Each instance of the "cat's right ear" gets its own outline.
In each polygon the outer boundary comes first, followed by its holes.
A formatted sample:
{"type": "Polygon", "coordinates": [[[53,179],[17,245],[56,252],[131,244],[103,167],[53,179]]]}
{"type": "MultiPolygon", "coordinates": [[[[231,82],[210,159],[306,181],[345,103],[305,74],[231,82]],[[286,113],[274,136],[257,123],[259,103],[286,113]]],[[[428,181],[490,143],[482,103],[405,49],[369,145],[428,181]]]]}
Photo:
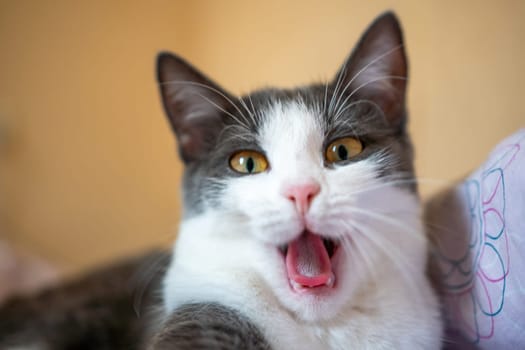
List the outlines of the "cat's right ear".
{"type": "Polygon", "coordinates": [[[181,58],[170,53],[162,52],[157,56],[157,78],[165,111],[178,142],[180,156],[185,163],[200,159],[211,149],[218,134],[222,129],[222,115],[228,104],[233,98],[221,88],[181,58]]]}
{"type": "Polygon", "coordinates": [[[393,126],[404,127],[406,118],[405,107],[405,99],[408,74],[408,64],[403,42],[403,37],[399,21],[393,12],[386,12],[376,19],[365,32],[349,57],[336,76],[333,83],[336,93],[343,94],[354,97],[355,101],[359,100],[368,101],[380,109],[388,122],[393,126]]]}

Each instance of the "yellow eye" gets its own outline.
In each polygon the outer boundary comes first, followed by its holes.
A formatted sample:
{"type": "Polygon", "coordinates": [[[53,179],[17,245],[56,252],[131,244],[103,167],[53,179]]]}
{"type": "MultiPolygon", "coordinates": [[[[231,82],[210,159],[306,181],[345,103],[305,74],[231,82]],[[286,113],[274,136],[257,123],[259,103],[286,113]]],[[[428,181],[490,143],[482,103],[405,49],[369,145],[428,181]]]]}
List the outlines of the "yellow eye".
{"type": "Polygon", "coordinates": [[[268,163],[264,155],[258,152],[254,151],[241,151],[234,154],[230,159],[230,167],[237,172],[245,174],[254,174],[259,173],[265,171],[268,167],[268,163]]]}
{"type": "Polygon", "coordinates": [[[347,160],[352,158],[356,156],[362,152],[363,148],[362,142],[355,138],[349,137],[345,137],[336,140],[327,147],[325,155],[326,159],[329,163],[335,163],[347,160]]]}

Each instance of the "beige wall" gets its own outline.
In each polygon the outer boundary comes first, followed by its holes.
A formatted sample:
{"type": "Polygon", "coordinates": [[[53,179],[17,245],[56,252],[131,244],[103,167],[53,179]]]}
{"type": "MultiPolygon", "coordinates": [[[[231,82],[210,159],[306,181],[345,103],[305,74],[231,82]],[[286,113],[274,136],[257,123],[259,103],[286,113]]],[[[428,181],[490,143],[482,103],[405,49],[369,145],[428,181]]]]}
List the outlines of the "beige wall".
{"type": "MultiPolygon", "coordinates": [[[[180,53],[235,93],[270,84],[287,86],[330,77],[346,55],[362,30],[380,11],[395,8],[403,23],[411,65],[410,101],[411,127],[418,151],[417,168],[422,177],[441,181],[457,178],[476,166],[497,141],[525,123],[525,113],[521,111],[525,82],[525,2],[519,1],[323,1],[155,1],[147,2],[117,1],[0,1],[0,128],[8,138],[0,136],[0,235],[63,266],[71,272],[152,246],[171,242],[179,215],[178,186],[181,168],[174,151],[174,144],[162,114],[154,82],[153,65],[155,53],[162,48],[180,53]]],[[[433,184],[423,189],[428,193],[438,188],[433,184]]]]}

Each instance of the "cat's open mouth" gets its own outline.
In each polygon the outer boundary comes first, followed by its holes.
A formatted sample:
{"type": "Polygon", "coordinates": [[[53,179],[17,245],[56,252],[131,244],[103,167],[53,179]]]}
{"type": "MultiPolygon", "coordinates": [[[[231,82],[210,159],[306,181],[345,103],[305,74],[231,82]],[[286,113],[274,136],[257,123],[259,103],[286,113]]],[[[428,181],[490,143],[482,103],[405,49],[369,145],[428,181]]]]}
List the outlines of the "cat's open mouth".
{"type": "Polygon", "coordinates": [[[306,231],[302,235],[280,248],[284,256],[287,276],[291,287],[295,292],[304,293],[317,291],[322,288],[331,288],[334,286],[336,277],[334,273],[332,258],[340,247],[337,241],[306,231]]]}

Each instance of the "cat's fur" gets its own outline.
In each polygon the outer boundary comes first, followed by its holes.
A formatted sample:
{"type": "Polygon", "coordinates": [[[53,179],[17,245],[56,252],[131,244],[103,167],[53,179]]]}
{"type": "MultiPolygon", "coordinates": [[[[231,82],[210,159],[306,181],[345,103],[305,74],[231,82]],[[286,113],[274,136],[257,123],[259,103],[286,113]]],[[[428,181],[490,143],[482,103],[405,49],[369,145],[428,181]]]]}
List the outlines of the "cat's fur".
{"type": "Polygon", "coordinates": [[[332,82],[287,90],[265,89],[240,98],[233,97],[181,59],[169,54],[159,55],[159,81],[166,111],[179,141],[180,154],[186,165],[184,177],[184,216],[174,254],[175,258],[168,270],[164,284],[164,298],[167,315],[188,303],[214,302],[226,305],[249,317],[261,330],[274,349],[416,348],[435,349],[440,348],[441,326],[437,299],[426,277],[427,243],[421,219],[420,205],[413,180],[412,149],[406,130],[405,96],[407,65],[400,28],[394,15],[387,13],[373,23],[332,82]],[[301,294],[293,291],[287,276],[284,259],[279,249],[306,231],[340,241],[343,253],[334,258],[336,285],[324,294],[301,294]],[[358,137],[365,145],[363,152],[354,159],[335,166],[326,163],[323,151],[332,140],[344,136],[358,137]],[[228,167],[228,160],[235,152],[243,149],[260,151],[269,160],[270,169],[260,174],[240,176],[228,167]],[[320,189],[304,216],[287,194],[289,188],[302,183],[315,183],[320,189]]]}
{"type": "Polygon", "coordinates": [[[149,324],[152,318],[148,315],[150,308],[161,301],[156,292],[170,257],[167,253],[155,252],[138,258],[126,260],[90,273],[78,279],[39,293],[31,297],[14,297],[0,308],[0,350],[7,350],[119,350],[143,349],[147,342],[147,335],[149,324]]]}
{"type": "MultiPolygon", "coordinates": [[[[179,152],[185,164],[184,183],[184,214],[173,256],[163,280],[161,311],[154,320],[148,318],[148,332],[130,333],[140,337],[135,346],[150,338],[148,349],[202,349],[206,348],[281,349],[440,349],[442,330],[438,301],[425,273],[427,258],[427,242],[421,219],[421,209],[414,178],[412,146],[406,130],[406,110],[405,103],[407,67],[401,31],[394,15],[386,12],[372,24],[332,82],[290,89],[264,89],[239,98],[232,96],[181,59],[170,54],[160,54],[158,60],[158,79],[165,108],[179,144],[179,152]],[[282,248],[306,231],[331,239],[340,245],[332,260],[335,284],[318,292],[296,293],[289,282],[282,248]],[[253,175],[239,175],[228,166],[231,155],[240,150],[254,150],[266,155],[269,170],[253,175]],[[352,159],[333,165],[324,160],[324,150],[335,138],[357,137],[364,145],[363,152],[352,159]],[[307,210],[300,210],[297,198],[289,196],[290,190],[304,184],[315,185],[317,190],[310,196],[307,210]]],[[[31,332],[34,341],[41,339],[31,332]]]]}

